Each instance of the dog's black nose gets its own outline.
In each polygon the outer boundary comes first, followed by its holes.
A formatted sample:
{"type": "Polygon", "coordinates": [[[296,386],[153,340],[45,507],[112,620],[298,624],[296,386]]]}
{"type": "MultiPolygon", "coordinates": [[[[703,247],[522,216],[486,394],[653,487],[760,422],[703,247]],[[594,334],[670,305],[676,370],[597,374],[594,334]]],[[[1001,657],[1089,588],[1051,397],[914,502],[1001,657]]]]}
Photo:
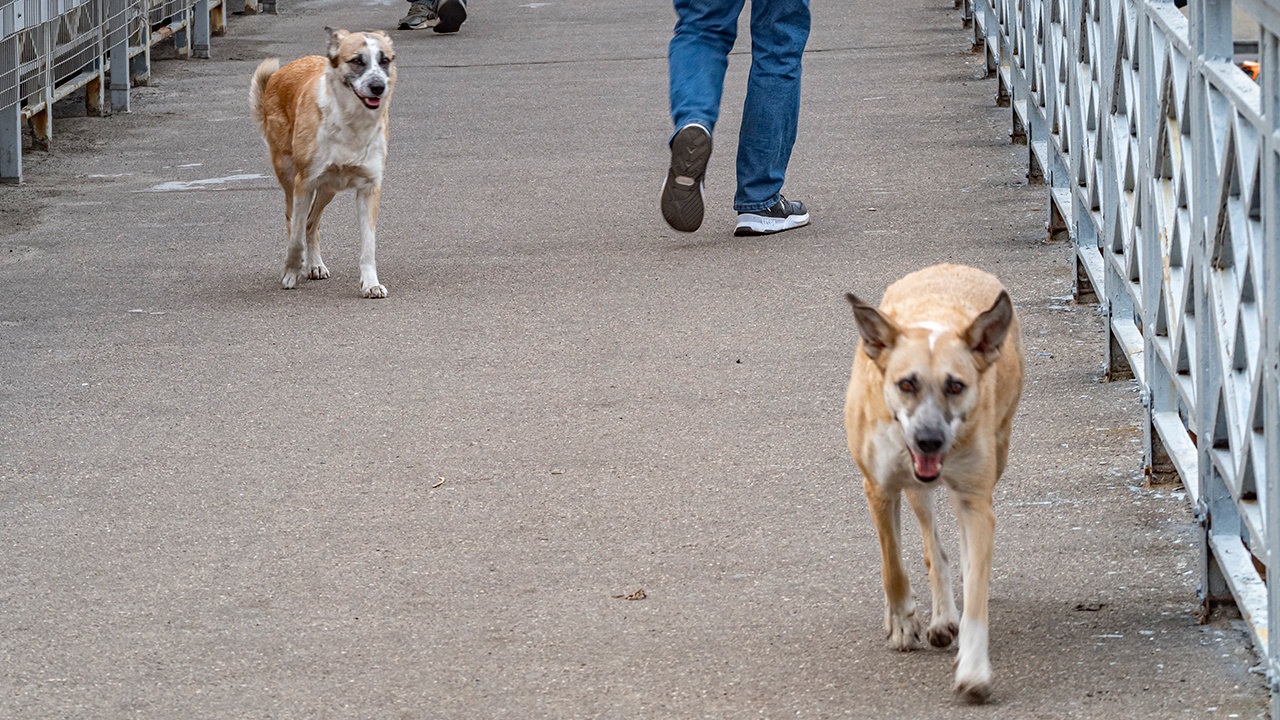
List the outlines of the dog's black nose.
{"type": "Polygon", "coordinates": [[[369,84],[368,89],[372,96],[376,97],[380,97],[386,89],[385,83],[375,82],[369,84]]]}
{"type": "Polygon", "coordinates": [[[919,451],[924,454],[934,454],[941,450],[945,442],[945,439],[941,432],[933,429],[923,428],[916,432],[915,437],[915,443],[919,451]]]}

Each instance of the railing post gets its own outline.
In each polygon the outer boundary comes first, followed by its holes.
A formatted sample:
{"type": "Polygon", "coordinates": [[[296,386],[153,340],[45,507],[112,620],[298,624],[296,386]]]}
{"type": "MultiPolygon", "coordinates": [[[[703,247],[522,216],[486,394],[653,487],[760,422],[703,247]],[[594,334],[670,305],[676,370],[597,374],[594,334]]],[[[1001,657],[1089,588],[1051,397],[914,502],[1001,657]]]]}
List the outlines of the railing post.
{"type": "Polygon", "coordinates": [[[22,156],[21,152],[22,142],[21,108],[19,104],[14,104],[0,110],[0,180],[10,183],[20,183],[22,179],[22,156]]]}
{"type": "Polygon", "coordinates": [[[205,59],[210,58],[211,43],[210,38],[211,33],[210,16],[210,0],[196,0],[191,18],[192,28],[192,44],[191,57],[205,59]]]}
{"type": "Polygon", "coordinates": [[[1214,114],[1222,110],[1211,106],[1205,71],[1206,59],[1231,56],[1232,49],[1230,0],[1191,0],[1189,7],[1189,29],[1192,52],[1189,86],[1189,111],[1191,115],[1192,177],[1195,215],[1192,219],[1195,260],[1194,280],[1195,314],[1200,319],[1196,354],[1199,365],[1196,375],[1198,477],[1200,505],[1196,510],[1201,526],[1200,598],[1203,613],[1208,614],[1214,605],[1230,601],[1231,593],[1213,550],[1212,535],[1239,534],[1240,528],[1230,492],[1215,466],[1213,454],[1223,375],[1219,359],[1217,311],[1210,301],[1212,266],[1211,245],[1218,200],[1216,189],[1218,173],[1213,131],[1214,114]]]}
{"type": "Polygon", "coordinates": [[[1134,91],[1137,96],[1136,118],[1138,139],[1138,182],[1145,192],[1145,198],[1136,210],[1140,215],[1144,232],[1134,242],[1142,245],[1144,377],[1146,381],[1144,409],[1144,464],[1149,478],[1155,481],[1174,480],[1176,476],[1166,449],[1154,425],[1154,420],[1159,413],[1177,414],[1177,392],[1169,369],[1162,360],[1156,347],[1157,341],[1170,335],[1169,320],[1162,329],[1159,318],[1164,306],[1165,276],[1172,239],[1164,231],[1165,220],[1157,211],[1159,201],[1163,199],[1154,161],[1157,150],[1160,104],[1160,88],[1153,20],[1143,12],[1136,17],[1138,75],[1134,91]]]}
{"type": "Polygon", "coordinates": [[[1264,395],[1265,501],[1268,564],[1271,580],[1268,584],[1268,677],[1271,688],[1271,717],[1280,718],[1280,432],[1280,288],[1276,287],[1280,279],[1280,27],[1264,28],[1260,45],[1263,128],[1262,188],[1263,258],[1262,276],[1267,279],[1261,290],[1263,391],[1264,395]]]}
{"type": "Polygon", "coordinates": [[[19,184],[22,180],[22,139],[21,100],[18,88],[19,47],[16,34],[7,38],[0,38],[0,69],[7,71],[0,74],[0,80],[7,82],[6,76],[9,68],[12,68],[12,102],[6,105],[6,97],[10,95],[5,87],[0,86],[0,181],[19,184]]]}
{"type": "Polygon", "coordinates": [[[113,112],[130,112],[130,92],[131,76],[128,49],[127,16],[127,0],[109,0],[108,5],[107,32],[107,40],[110,76],[110,100],[113,112]]]}

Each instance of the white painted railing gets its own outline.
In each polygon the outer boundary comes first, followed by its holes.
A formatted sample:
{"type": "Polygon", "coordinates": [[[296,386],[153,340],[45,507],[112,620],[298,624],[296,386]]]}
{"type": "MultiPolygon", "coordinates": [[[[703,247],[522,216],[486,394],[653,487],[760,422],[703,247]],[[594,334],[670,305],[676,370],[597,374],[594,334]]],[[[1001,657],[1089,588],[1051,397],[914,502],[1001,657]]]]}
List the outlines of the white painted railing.
{"type": "MultiPolygon", "coordinates": [[[[22,178],[22,150],[25,124],[35,145],[48,147],[52,136],[52,105],[85,87],[87,111],[95,116],[129,111],[129,85],[150,75],[151,48],[162,40],[173,38],[179,53],[191,57],[209,57],[210,35],[225,30],[225,10],[231,6],[230,0],[0,0],[0,181],[20,182],[22,178]]],[[[265,11],[274,12],[275,0],[243,0],[246,12],[255,12],[260,4],[265,11]]]]}
{"type": "Polygon", "coordinates": [[[1206,611],[1215,603],[1234,602],[1252,629],[1258,652],[1266,658],[1273,691],[1273,716],[1280,717],[1280,495],[1280,43],[1280,0],[1191,0],[1185,9],[1158,0],[965,0],[965,13],[997,84],[997,100],[1012,107],[1012,137],[1029,145],[1029,176],[1043,180],[1049,191],[1049,232],[1069,239],[1076,262],[1077,300],[1102,302],[1109,323],[1108,376],[1135,377],[1142,384],[1148,420],[1145,460],[1153,479],[1176,472],[1185,484],[1204,529],[1201,596],[1206,611]]]}

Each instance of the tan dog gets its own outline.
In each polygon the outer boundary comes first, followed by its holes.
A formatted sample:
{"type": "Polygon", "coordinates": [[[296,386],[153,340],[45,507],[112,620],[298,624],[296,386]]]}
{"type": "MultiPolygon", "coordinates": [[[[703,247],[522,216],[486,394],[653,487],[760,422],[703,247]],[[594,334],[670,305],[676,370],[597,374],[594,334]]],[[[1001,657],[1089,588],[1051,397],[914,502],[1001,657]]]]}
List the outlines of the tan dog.
{"type": "Polygon", "coordinates": [[[389,128],[388,108],[396,76],[391,38],[380,31],[354,33],[326,28],[329,33],[328,57],[306,56],[281,67],[275,58],[259,64],[250,87],[251,110],[266,140],[275,174],[285,192],[288,245],[282,287],[294,289],[301,274],[316,280],[330,277],[319,249],[319,225],[322,212],[338,191],[356,189],[358,222],[361,239],[360,280],[363,297],[386,298],[388,289],[378,282],[375,257],[375,236],[389,128]]]}
{"type": "Polygon", "coordinates": [[[1023,380],[1023,361],[1018,319],[1009,297],[996,278],[975,268],[941,264],[915,272],[889,286],[878,310],[849,294],[861,336],[846,400],[845,417],[849,448],[864,477],[864,488],[880,541],[886,609],[885,622],[891,644],[901,651],[910,650],[919,638],[920,624],[900,549],[900,495],[904,493],[919,522],[932,597],[932,615],[927,638],[934,647],[947,647],[959,633],[954,690],[964,701],[979,703],[990,697],[992,676],[988,652],[988,595],[995,521],[992,505],[993,490],[1006,465],[1012,421],[1020,399],[1023,380]],[[959,521],[965,613],[960,619],[954,599],[947,556],[942,549],[934,522],[933,489],[945,485],[959,521]]]}

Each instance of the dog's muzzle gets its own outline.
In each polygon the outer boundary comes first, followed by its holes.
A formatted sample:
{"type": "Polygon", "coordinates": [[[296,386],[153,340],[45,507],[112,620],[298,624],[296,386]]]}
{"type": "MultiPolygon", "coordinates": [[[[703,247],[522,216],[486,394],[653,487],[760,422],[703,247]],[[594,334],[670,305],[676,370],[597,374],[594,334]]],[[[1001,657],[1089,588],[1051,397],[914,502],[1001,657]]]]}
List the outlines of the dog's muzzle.
{"type": "Polygon", "coordinates": [[[922,428],[915,433],[910,451],[912,458],[914,475],[923,482],[932,482],[940,476],[943,458],[942,451],[946,443],[945,435],[932,429],[922,428]]]}
{"type": "Polygon", "coordinates": [[[382,96],[386,90],[386,84],[379,82],[373,82],[368,85],[367,90],[370,95],[366,95],[357,90],[353,90],[357,96],[368,109],[378,109],[382,101],[382,96]]]}

